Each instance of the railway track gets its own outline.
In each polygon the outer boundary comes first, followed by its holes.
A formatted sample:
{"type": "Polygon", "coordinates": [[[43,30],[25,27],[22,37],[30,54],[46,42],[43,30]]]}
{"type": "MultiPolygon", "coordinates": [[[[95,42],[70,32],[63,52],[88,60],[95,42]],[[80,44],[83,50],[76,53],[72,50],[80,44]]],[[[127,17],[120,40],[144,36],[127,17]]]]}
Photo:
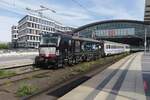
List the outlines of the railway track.
{"type": "Polygon", "coordinates": [[[33,66],[35,64],[26,64],[28,65],[24,65],[12,67],[2,68],[0,70],[10,70],[20,68],[28,66],[33,66]]]}
{"type": "MultiPolygon", "coordinates": [[[[74,88],[78,86],[92,77],[101,72],[105,69],[109,67],[108,66],[112,65],[112,64],[116,62],[111,62],[99,68],[96,68],[89,72],[86,72],[81,75],[80,75],[77,77],[75,77],[67,81],[67,80],[61,84],[59,85],[57,85],[52,88],[53,87],[48,87],[37,92],[33,94],[22,98],[24,100],[40,100],[43,98],[45,98],[48,94],[48,98],[45,99],[48,100],[57,100],[57,99],[65,94],[74,88]],[[42,98],[40,99],[40,97],[42,98]]],[[[121,67],[121,65],[125,63],[125,62],[132,56],[128,57],[118,66],[121,67]]]]}
{"type": "Polygon", "coordinates": [[[11,68],[4,68],[0,70],[4,70],[11,71],[9,70],[14,71],[16,71],[17,72],[19,68],[19,70],[23,70],[23,71],[13,75],[9,76],[0,77],[1,82],[0,80],[0,86],[2,86],[9,83],[15,83],[15,82],[27,79],[30,77],[34,76],[35,75],[45,74],[51,72],[51,70],[46,70],[37,68],[33,68],[33,64],[29,64],[31,65],[18,66],[11,68]],[[29,69],[31,68],[31,70],[28,70],[29,69]],[[28,71],[26,71],[27,69],[28,71]]]}
{"type": "Polygon", "coordinates": [[[0,76],[0,79],[9,78],[19,75],[29,73],[40,69],[36,68],[35,67],[34,69],[33,64],[29,64],[27,65],[17,66],[13,67],[5,68],[0,69],[2,71],[7,71],[5,72],[10,71],[14,73],[16,74],[5,76],[0,76]]]}
{"type": "MultiPolygon", "coordinates": [[[[12,95],[15,95],[11,97],[23,99],[27,100],[33,97],[33,99],[36,98],[37,95],[40,95],[47,92],[47,91],[51,91],[48,93],[52,94],[51,93],[55,95],[61,91],[63,91],[59,88],[65,88],[68,90],[64,90],[66,91],[70,90],[65,87],[67,82],[67,85],[70,84],[71,88],[77,86],[82,83],[89,79],[89,78],[93,76],[85,76],[85,74],[90,73],[88,72],[80,72],[81,65],[77,65],[76,67],[67,67],[57,70],[48,70],[36,69],[36,68],[33,70],[28,72],[22,73],[7,77],[0,78],[0,87],[1,91],[2,91],[7,94],[7,92],[9,96],[10,92],[12,95]],[[36,87],[38,87],[38,89],[34,95],[34,93],[29,96],[29,94],[26,98],[25,96],[21,97],[15,97],[18,95],[16,94],[20,86],[21,86],[25,83],[26,84],[32,85],[36,87]],[[71,85],[72,83],[76,85],[73,86],[71,85]],[[78,73],[83,73],[84,75],[80,74],[78,73]]],[[[105,63],[98,65],[97,67],[94,65],[91,66],[95,66],[90,72],[92,71],[92,70],[101,71],[108,67],[110,65],[117,61],[113,59],[110,57],[109,56],[107,60],[105,57],[106,62],[108,63],[105,63]],[[98,70],[97,69],[98,66],[100,67],[102,67],[98,70]]],[[[7,70],[15,70],[19,68],[13,69],[13,68],[11,69],[4,69],[7,70]]],[[[58,96],[58,97],[63,94],[61,92],[58,96]]],[[[26,67],[32,67],[32,64],[31,66],[27,65],[26,67]]],[[[20,67],[24,69],[25,66],[20,67]]],[[[103,59],[99,61],[103,61],[104,59],[102,58],[103,59]]],[[[84,64],[82,64],[82,68],[83,67],[84,64]]],[[[90,74],[93,75],[95,74],[90,74]]],[[[117,59],[116,57],[115,59],[117,59]]],[[[94,73],[96,73],[95,71],[94,73]]]]}
{"type": "Polygon", "coordinates": [[[0,81],[1,79],[0,84],[0,86],[4,86],[5,85],[10,84],[24,80],[29,79],[31,79],[29,78],[35,75],[38,75],[45,74],[50,72],[50,69],[49,71],[43,70],[37,70],[35,71],[29,72],[21,74],[20,74],[13,76],[5,78],[1,78],[0,81]]]}

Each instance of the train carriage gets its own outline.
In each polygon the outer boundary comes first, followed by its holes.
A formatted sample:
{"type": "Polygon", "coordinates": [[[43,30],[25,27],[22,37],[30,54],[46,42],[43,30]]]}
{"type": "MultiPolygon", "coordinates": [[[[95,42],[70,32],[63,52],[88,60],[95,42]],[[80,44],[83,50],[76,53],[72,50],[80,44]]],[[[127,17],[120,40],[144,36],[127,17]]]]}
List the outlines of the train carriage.
{"type": "Polygon", "coordinates": [[[52,33],[50,34],[46,34],[42,35],[41,42],[39,46],[39,57],[38,55],[35,59],[35,64],[36,66],[45,67],[63,67],[64,63],[66,66],[66,64],[71,65],[76,64],[80,62],[87,61],[95,60],[101,57],[102,57],[110,55],[118,54],[126,52],[129,52],[130,48],[129,49],[129,45],[125,44],[118,43],[106,41],[102,41],[86,38],[73,36],[67,35],[60,33],[52,33]]]}
{"type": "Polygon", "coordinates": [[[104,41],[103,45],[104,43],[104,50],[105,56],[110,55],[118,54],[126,52],[130,52],[130,46],[128,44],[116,43],[117,42],[104,41]]]}

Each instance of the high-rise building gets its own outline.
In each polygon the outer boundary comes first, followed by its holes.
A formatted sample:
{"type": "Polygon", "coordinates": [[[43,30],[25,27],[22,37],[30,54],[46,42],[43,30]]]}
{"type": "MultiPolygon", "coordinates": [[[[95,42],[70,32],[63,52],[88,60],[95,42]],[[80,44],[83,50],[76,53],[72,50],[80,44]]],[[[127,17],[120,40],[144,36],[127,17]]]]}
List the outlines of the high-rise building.
{"type": "Polygon", "coordinates": [[[13,25],[11,28],[11,34],[12,32],[11,36],[12,42],[12,47],[16,48],[17,46],[18,48],[18,42],[17,44],[18,36],[18,26],[13,25]]]}
{"type": "Polygon", "coordinates": [[[145,4],[145,8],[144,21],[150,22],[150,0],[146,0],[145,4]]]}
{"type": "Polygon", "coordinates": [[[69,32],[73,30],[73,28],[71,27],[67,27],[58,22],[51,19],[46,18],[42,17],[40,17],[33,15],[26,15],[25,17],[21,19],[18,23],[18,40],[17,38],[18,47],[37,48],[40,42],[40,34],[45,34],[57,32],[69,32]]]}

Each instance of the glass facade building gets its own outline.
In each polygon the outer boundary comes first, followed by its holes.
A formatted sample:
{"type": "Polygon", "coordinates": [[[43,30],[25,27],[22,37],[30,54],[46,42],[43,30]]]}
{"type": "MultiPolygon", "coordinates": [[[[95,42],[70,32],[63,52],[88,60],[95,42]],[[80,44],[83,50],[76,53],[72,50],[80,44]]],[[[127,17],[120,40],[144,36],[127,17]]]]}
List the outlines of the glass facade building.
{"type": "MultiPolygon", "coordinates": [[[[147,37],[150,37],[150,28],[148,23],[142,21],[130,20],[111,20],[107,21],[104,21],[92,23],[78,28],[75,31],[74,29],[74,34],[79,36],[82,37],[93,38],[98,39],[111,40],[117,42],[122,42],[127,41],[132,39],[136,40],[140,40],[142,42],[143,42],[143,41],[145,34],[145,30],[147,30],[146,33],[147,33],[147,37]]],[[[138,43],[142,45],[143,43],[138,43]]],[[[128,43],[130,44],[130,42],[125,42],[128,43]]]]}

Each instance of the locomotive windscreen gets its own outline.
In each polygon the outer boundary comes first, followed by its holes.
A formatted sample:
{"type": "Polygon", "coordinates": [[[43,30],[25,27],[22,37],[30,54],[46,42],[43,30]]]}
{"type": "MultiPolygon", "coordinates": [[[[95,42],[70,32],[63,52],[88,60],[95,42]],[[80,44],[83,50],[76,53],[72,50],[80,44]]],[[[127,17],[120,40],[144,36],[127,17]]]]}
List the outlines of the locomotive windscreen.
{"type": "Polygon", "coordinates": [[[56,34],[45,34],[47,35],[43,35],[41,39],[41,43],[39,44],[44,45],[57,45],[58,47],[60,40],[60,36],[56,34]]]}

